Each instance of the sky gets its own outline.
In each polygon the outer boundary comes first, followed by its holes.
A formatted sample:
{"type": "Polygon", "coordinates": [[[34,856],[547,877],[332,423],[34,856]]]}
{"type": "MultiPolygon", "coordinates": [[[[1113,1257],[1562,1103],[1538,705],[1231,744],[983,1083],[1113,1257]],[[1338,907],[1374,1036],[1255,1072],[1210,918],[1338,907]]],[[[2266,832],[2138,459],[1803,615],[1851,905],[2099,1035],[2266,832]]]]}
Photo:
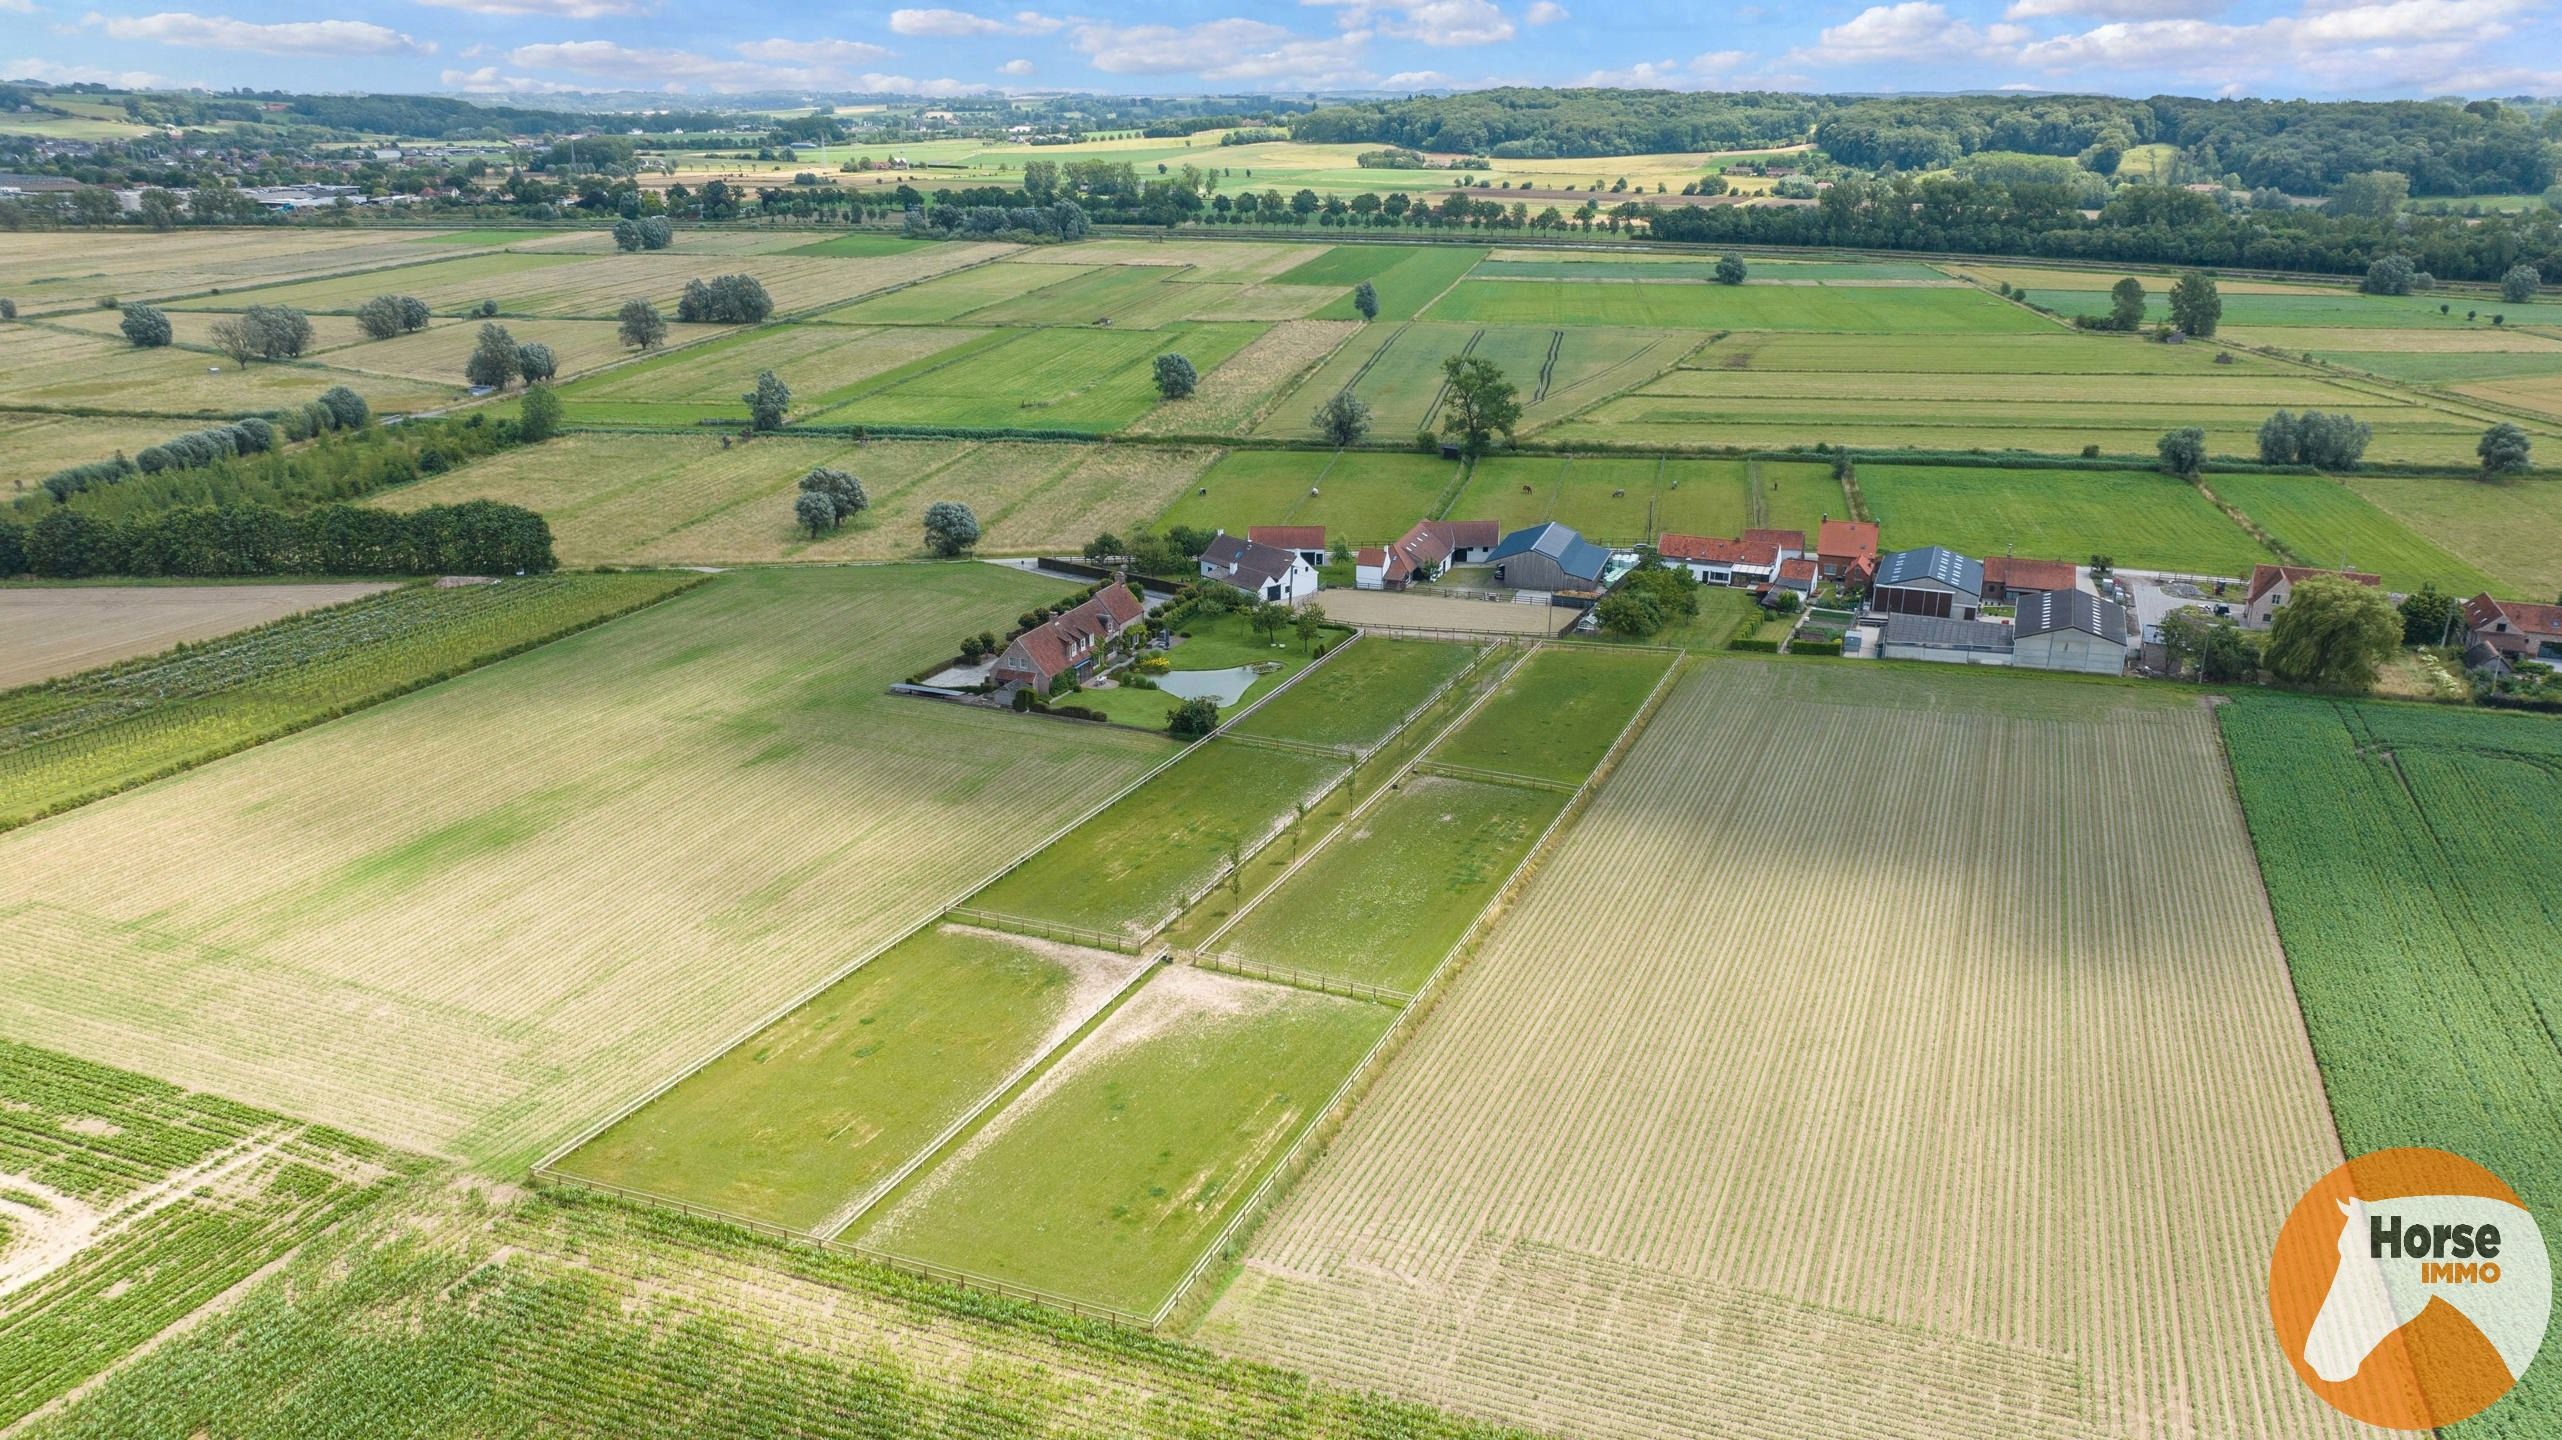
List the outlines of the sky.
{"type": "Polygon", "coordinates": [[[1879,92],[1995,89],[2335,98],[2562,93],[2562,0],[1895,0],[1894,4],[1758,2],[1723,9],[1664,0],[1110,0],[1057,10],[894,8],[777,0],[741,7],[660,0],[211,0],[211,9],[95,8],[95,0],[0,0],[0,79],[531,97],[568,90],[648,90],[697,95],[773,91],[1216,93],[1457,88],[1518,84],[1879,92]]]}

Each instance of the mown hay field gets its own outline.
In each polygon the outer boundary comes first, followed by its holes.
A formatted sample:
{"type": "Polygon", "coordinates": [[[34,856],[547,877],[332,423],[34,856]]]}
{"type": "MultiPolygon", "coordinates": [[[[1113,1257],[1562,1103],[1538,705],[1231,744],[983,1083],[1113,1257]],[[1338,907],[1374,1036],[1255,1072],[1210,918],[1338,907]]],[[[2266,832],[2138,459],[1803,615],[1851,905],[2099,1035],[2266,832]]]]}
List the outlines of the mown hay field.
{"type": "Polygon", "coordinates": [[[19,411],[0,411],[0,479],[6,479],[11,498],[33,489],[43,477],[66,467],[132,454],[197,427],[185,418],[93,417],[19,411]]]}
{"type": "Polygon", "coordinates": [[[301,611],[359,598],[389,588],[387,583],[284,583],[280,584],[68,587],[0,590],[0,633],[10,637],[6,650],[0,650],[0,691],[219,636],[301,611]]]}
{"type": "Polygon", "coordinates": [[[1336,538],[1355,546],[1393,541],[1417,520],[1435,515],[1460,474],[1457,463],[1419,454],[1303,451],[1235,451],[1204,472],[1163,511],[1161,523],[1242,533],[1257,525],[1293,524],[1326,526],[1330,545],[1336,538]]]}
{"type": "Polygon", "coordinates": [[[0,405],[30,409],[94,408],[196,418],[265,413],[309,402],[332,385],[347,384],[365,395],[377,411],[403,411],[443,402],[461,393],[460,379],[442,383],[360,374],[315,361],[237,364],[228,356],[172,347],[136,349],[122,340],[22,325],[9,327],[7,347],[0,349],[0,405]]]}
{"type": "Polygon", "coordinates": [[[1486,252],[1472,247],[1338,245],[1275,277],[1281,284],[1338,287],[1338,296],[1318,312],[1318,318],[1359,319],[1352,293],[1363,280],[1373,284],[1380,304],[1376,320],[1396,322],[1415,318],[1466,275],[1486,252]]]}
{"type": "Polygon", "coordinates": [[[1157,761],[1164,741],[1101,727],[1043,724],[889,697],[887,684],[949,653],[955,636],[996,627],[1060,587],[1017,571],[971,566],[778,570],[726,575],[661,606],[162,784],[104,800],[0,840],[0,1032],[378,1138],[514,1169],[959,898],[1037,837],[1157,761]]]}
{"type": "Polygon", "coordinates": [[[1672,664],[1662,653],[1580,647],[1541,647],[1510,672],[1500,690],[1462,726],[1438,743],[1427,755],[1428,761],[1573,786],[1588,776],[1672,664]]]}
{"type": "Polygon", "coordinates": [[[1165,401],[1127,427],[1130,434],[1242,435],[1267,414],[1285,411],[1297,401],[1287,398],[1298,380],[1311,373],[1360,330],[1356,322],[1294,319],[1275,324],[1219,365],[1204,372],[1193,396],[1165,401]]]}
{"type": "MultiPolygon", "coordinates": [[[[2367,295],[2349,289],[2279,293],[2228,291],[2219,286],[2224,302],[2217,333],[2222,337],[2226,327],[2241,331],[2341,328],[2365,330],[2503,328],[2507,325],[2562,325],[2562,303],[2550,300],[2510,305],[2494,297],[2390,296],[2367,295]],[[2492,326],[2491,315],[2504,316],[2502,327],[2492,326]]],[[[2066,315],[2104,312],[2107,302],[2089,292],[2042,289],[2032,284],[2027,291],[2027,300],[2066,315]]],[[[2147,322],[2169,323],[2168,288],[2147,293],[2147,322]]]]}
{"type": "Polygon", "coordinates": [[[1423,312],[1431,319],[1479,324],[1654,327],[1699,330],[1755,330],[1906,334],[2037,333],[2051,323],[1987,293],[1962,286],[1727,285],[1603,280],[1574,282],[1468,279],[1423,312]]]}
{"type": "MultiPolygon", "coordinates": [[[[2153,470],[2046,470],[1864,464],[1858,467],[1858,484],[1890,548],[1939,544],[1975,557],[2007,555],[2082,562],[2095,553],[2107,553],[2125,567],[2246,577],[2253,565],[2279,559],[2193,486],[2153,470]]],[[[2236,477],[2217,476],[2217,487],[2236,477]]]]}
{"type": "Polygon", "coordinates": [[[1664,532],[1732,538],[1748,528],[1796,529],[1813,538],[1821,519],[1849,514],[1848,497],[1828,466],[1821,463],[1628,457],[1499,456],[1477,462],[1461,495],[1449,507],[1450,519],[1493,519],[1507,531],[1553,519],[1600,543],[1654,544],[1664,532]]]}
{"type": "Polygon", "coordinates": [[[980,549],[992,554],[1073,550],[1104,529],[1126,533],[1157,513],[1210,465],[1217,452],[1190,448],[931,440],[857,441],[781,435],[726,447],[714,436],[585,433],[510,452],[378,497],[374,503],[403,510],[484,497],[525,505],[546,516],[563,564],[707,564],[912,558],[923,553],[922,514],[936,500],[957,500],[972,506],[985,531],[980,549]],[[819,465],[846,469],[865,484],[872,508],[812,540],[792,514],[798,481],[819,465]]]}
{"type": "Polygon", "coordinates": [[[1123,428],[1161,404],[1152,368],[1159,353],[1180,352],[1205,374],[1245,348],[1264,328],[1248,322],[1180,324],[1156,331],[1067,328],[998,330],[849,387],[842,398],[810,418],[829,425],[896,424],[1108,433],[1123,428]]]}
{"type": "Polygon", "coordinates": [[[143,231],[83,229],[0,234],[0,293],[16,300],[25,315],[99,306],[106,299],[134,300],[267,283],[293,276],[392,266],[436,257],[411,234],[394,236],[295,227],[257,230],[211,230],[156,234],[143,231]]]}
{"type": "Polygon", "coordinates": [[[2296,1383],[2265,1331],[2266,1238],[2303,1186],[2340,1158],[2207,712],[2190,697],[1973,674],[1726,660],[1696,665],[1316,1168],[1268,1220],[1199,1333],[1232,1352],[1480,1416],[1587,1436],[1893,1434],[2100,1438],[2156,1435],[2166,1414],[2195,1434],[2359,1434],[2296,1383]],[[1864,860],[1854,872],[1834,863],[1854,835],[1864,860]],[[2127,1243],[2140,1234],[2179,1234],[2176,1247],[2127,1243]]]}
{"type": "MultiPolygon", "coordinates": [[[[707,418],[737,418],[743,429],[748,412],[744,398],[764,370],[775,371],[793,390],[792,417],[805,418],[849,396],[858,384],[976,337],[981,332],[917,328],[888,329],[823,325],[782,325],[746,331],[641,360],[566,388],[562,397],[568,418],[583,422],[685,425],[707,418]]],[[[609,340],[616,327],[602,326],[609,340]]],[[[690,326],[678,338],[691,338],[690,326]]]]}
{"type": "Polygon", "coordinates": [[[1383,742],[1425,697],[1467,668],[1478,652],[1457,644],[1364,638],[1347,647],[1337,646],[1320,669],[1237,722],[1237,734],[1270,736],[1311,744],[1369,750],[1383,742]]]}
{"type": "MultiPolygon", "coordinates": [[[[440,321],[422,332],[381,341],[361,340],[325,352],[327,361],[335,367],[372,375],[389,375],[459,387],[466,385],[465,364],[478,341],[483,321],[440,321]]],[[[558,378],[564,381],[638,353],[622,345],[615,323],[597,320],[513,319],[499,323],[518,344],[541,344],[551,348],[558,365],[558,378]]],[[[689,327],[672,338],[682,341],[701,333],[689,327]]],[[[319,317],[316,326],[335,317],[319,317]]]]}
{"type": "Polygon", "coordinates": [[[2353,491],[2438,548],[2482,570],[2500,582],[2501,594],[2533,597],[2549,591],[2562,595],[2562,548],[2552,541],[2562,530],[2562,483],[2549,478],[2515,477],[2497,481],[2360,475],[2345,477],[2353,491]]]}
{"type": "MultiPolygon", "coordinates": [[[[2214,476],[2208,482],[2219,499],[2241,511],[2302,563],[2375,572],[2391,590],[2409,592],[2433,583],[2439,590],[2464,595],[2498,587],[2483,571],[2414,531],[2364,497],[2358,489],[2340,479],[2324,476],[2234,474],[2214,476]]],[[[2440,478],[2430,483],[2453,486],[2475,482],[2440,478]]]]}
{"type": "Polygon", "coordinates": [[[1668,370],[1698,341],[1696,336],[1657,330],[1594,330],[1411,323],[1373,326],[1347,342],[1275,407],[1254,433],[1285,439],[1315,436],[1314,410],[1333,394],[1348,389],[1370,407],[1374,435],[1399,438],[1436,427],[1445,388],[1444,361],[1454,355],[1494,362],[1517,387],[1525,434],[1668,370]]]}

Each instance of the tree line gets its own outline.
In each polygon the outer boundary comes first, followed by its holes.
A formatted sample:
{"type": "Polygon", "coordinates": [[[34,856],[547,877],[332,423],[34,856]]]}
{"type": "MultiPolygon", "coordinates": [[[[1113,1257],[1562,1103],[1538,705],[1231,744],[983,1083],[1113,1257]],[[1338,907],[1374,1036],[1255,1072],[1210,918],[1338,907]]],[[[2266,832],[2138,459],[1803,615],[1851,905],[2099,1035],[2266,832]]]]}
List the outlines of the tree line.
{"type": "Polygon", "coordinates": [[[44,578],[135,577],[223,577],[314,574],[354,575],[540,573],[556,568],[551,535],[542,516],[521,507],[485,499],[403,513],[345,504],[329,504],[298,512],[260,504],[179,507],[118,520],[71,508],[56,508],[29,525],[0,516],[0,575],[31,574],[44,578]]]}

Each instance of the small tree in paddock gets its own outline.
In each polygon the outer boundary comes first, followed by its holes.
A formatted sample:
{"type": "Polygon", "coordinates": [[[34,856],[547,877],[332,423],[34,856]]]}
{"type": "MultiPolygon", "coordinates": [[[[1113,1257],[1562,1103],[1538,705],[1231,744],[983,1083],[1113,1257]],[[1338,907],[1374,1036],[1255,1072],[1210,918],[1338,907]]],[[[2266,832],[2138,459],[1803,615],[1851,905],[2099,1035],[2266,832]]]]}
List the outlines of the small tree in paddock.
{"type": "Polygon", "coordinates": [[[833,517],[832,524],[838,526],[869,507],[868,495],[861,483],[848,472],[830,467],[816,467],[806,474],[799,483],[800,492],[821,494],[829,500],[833,517]]]}
{"type": "Polygon", "coordinates": [[[2202,428],[2192,426],[2173,430],[2162,435],[2157,443],[2157,451],[2163,468],[2170,473],[2185,478],[2192,478],[2199,474],[2206,457],[2205,433],[2202,428]]]}
{"type": "Polygon", "coordinates": [[[787,385],[771,370],[759,372],[753,389],[740,397],[749,407],[752,428],[758,431],[778,431],[784,424],[791,401],[791,393],[787,385]]]}
{"type": "Polygon", "coordinates": [[[618,337],[622,345],[643,350],[654,349],[664,343],[668,332],[667,321],[650,301],[636,298],[625,302],[621,307],[618,316],[618,337]]]}
{"type": "Polygon", "coordinates": [[[504,389],[521,374],[521,348],[504,326],[486,322],[480,329],[473,349],[464,366],[467,381],[474,386],[504,389]]]}
{"type": "Polygon", "coordinates": [[[540,443],[558,433],[562,414],[562,403],[553,389],[548,383],[535,383],[528,386],[521,403],[519,434],[524,443],[540,443]]]}
{"type": "Polygon", "coordinates": [[[170,345],[174,337],[172,324],[162,311],[147,305],[129,304],[123,308],[119,328],[131,344],[138,348],[156,348],[170,345]]]}
{"type": "Polygon", "coordinates": [[[2532,440],[2519,426],[2508,422],[2500,422],[2487,429],[2476,444],[2484,476],[2523,473],[2531,464],[2532,440]]]}
{"type": "Polygon", "coordinates": [[[1459,439],[1466,454],[1480,458],[1493,448],[1493,437],[1499,433],[1508,443],[1522,412],[1515,386],[1491,360],[1480,357],[1453,355],[1443,361],[1447,398],[1443,408],[1442,432],[1459,439]]]}
{"type": "Polygon", "coordinates": [[[1198,374],[1191,361],[1180,353],[1169,352],[1158,355],[1154,362],[1154,381],[1162,396],[1167,399],[1181,399],[1190,397],[1197,390],[1198,374]]]}
{"type": "Polygon", "coordinates": [[[1363,280],[1356,285],[1352,297],[1354,308],[1364,321],[1376,319],[1379,311],[1379,301],[1375,286],[1371,281],[1363,280]]]}
{"type": "Polygon", "coordinates": [[[1357,443],[1368,433],[1372,414],[1366,403],[1347,388],[1336,392],[1317,408],[1313,417],[1318,431],[1330,444],[1345,446],[1357,443]]]}
{"type": "Polygon", "coordinates": [[[1748,273],[1747,265],[1740,256],[1731,253],[1720,257],[1714,268],[1714,277],[1719,284],[1738,285],[1744,283],[1748,273]]]}
{"type": "Polygon", "coordinates": [[[1216,701],[1204,696],[1187,699],[1178,704],[1169,715],[1166,728],[1169,734],[1180,740],[1195,740],[1205,737],[1218,727],[1219,714],[1216,701]]]}
{"type": "Polygon", "coordinates": [[[529,384],[548,382],[556,377],[557,361],[553,351],[546,344],[531,342],[520,346],[518,353],[518,369],[523,380],[529,384]]]}
{"type": "Polygon", "coordinates": [[[2215,280],[2200,271],[2192,270],[2184,273],[2173,286],[2168,300],[2173,323],[2180,330],[2193,337],[2206,338],[2214,335],[2220,323],[2222,304],[2215,280]]]}
{"type": "Polygon", "coordinates": [[[794,506],[795,518],[813,540],[838,524],[836,509],[829,497],[817,491],[803,490],[797,494],[794,506]]]}
{"type": "Polygon", "coordinates": [[[2141,328],[2147,307],[2147,295],[2140,281],[2132,277],[2126,277],[2115,283],[2111,290],[2111,309],[2108,328],[2119,331],[2131,332],[2141,328]]]}
{"type": "Polygon", "coordinates": [[[2537,295],[2543,278],[2537,267],[2523,262],[2513,266],[2502,275],[2501,292],[2504,302],[2514,304],[2532,303],[2537,295]]]}
{"type": "Polygon", "coordinates": [[[981,527],[973,511],[965,503],[954,501],[938,501],[929,506],[923,517],[924,540],[928,550],[936,556],[948,558],[963,554],[976,545],[981,537],[981,527]]]}

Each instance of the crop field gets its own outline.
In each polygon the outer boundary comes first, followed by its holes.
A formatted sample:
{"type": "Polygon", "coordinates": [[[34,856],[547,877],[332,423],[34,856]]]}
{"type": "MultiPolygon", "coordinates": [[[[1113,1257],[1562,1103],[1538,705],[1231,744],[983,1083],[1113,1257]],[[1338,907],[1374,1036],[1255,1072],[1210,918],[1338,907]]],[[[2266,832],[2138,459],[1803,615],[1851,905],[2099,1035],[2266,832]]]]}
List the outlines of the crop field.
{"type": "MultiPolygon", "coordinates": [[[[707,418],[747,418],[744,398],[762,371],[773,370],[793,388],[793,418],[805,418],[853,391],[861,383],[974,338],[980,332],[938,329],[890,329],[821,325],[784,325],[741,332],[643,360],[563,389],[564,411],[573,421],[685,425],[707,418]]],[[[549,322],[575,325],[598,324],[610,342],[615,327],[597,322],[549,322]]],[[[616,345],[614,355],[631,354],[616,345]]]]}
{"type": "Polygon", "coordinates": [[[847,1237],[866,1248],[1144,1314],[1164,1299],[1396,1017],[1387,1006],[1179,967],[1160,969],[1124,1004],[956,1150],[847,1237]]]}
{"type": "MultiPolygon", "coordinates": [[[[1230,851],[1249,853],[1288,822],[1301,802],[1311,803],[1338,782],[1349,767],[1343,760],[1212,740],[1195,746],[1182,760],[973,896],[972,906],[1007,915],[1144,939],[1226,872],[1230,851]]],[[[1132,744],[1159,743],[1131,734],[1132,744]]]]}
{"type": "Polygon", "coordinates": [[[944,1131],[1085,1023],[1145,965],[1139,958],[946,924],[927,929],[895,945],[585,1145],[555,1168],[571,1176],[642,1191],[799,1230],[826,1233],[944,1131]]]}
{"type": "Polygon", "coordinates": [[[0,589],[0,633],[10,636],[9,649],[0,656],[0,691],[215,637],[302,611],[357,599],[389,588],[387,583],[285,583],[236,585],[83,587],[0,589]]]}
{"type": "Polygon", "coordinates": [[[0,234],[0,294],[15,298],[26,315],[82,308],[97,309],[105,299],[144,299],[266,283],[293,276],[404,264],[424,258],[408,238],[297,227],[289,229],[187,231],[164,235],[138,231],[69,230],[0,234]]]}
{"type": "Polygon", "coordinates": [[[359,600],[372,587],[326,586],[304,602],[293,587],[0,590],[0,614],[29,619],[101,614],[86,630],[109,643],[138,616],[166,616],[177,608],[225,607],[216,596],[238,592],[248,603],[230,610],[232,633],[189,647],[0,692],[0,828],[12,827],[383,700],[663,599],[692,582],[684,575],[527,577],[452,589],[414,587],[359,600]],[[335,599],[353,602],[298,616],[289,611],[335,599]],[[261,613],[287,616],[245,631],[237,626],[261,613]]]}
{"type": "Polygon", "coordinates": [[[368,1144],[216,1098],[22,1045],[0,1041],[0,1426],[13,1423],[118,1363],[179,1321],[319,1231],[360,1211],[413,1163],[368,1144]]]}
{"type": "Polygon", "coordinates": [[[1157,763],[1165,741],[1097,726],[1047,724],[890,697],[888,683],[950,653],[954,636],[996,626],[1059,589],[1054,583],[990,565],[765,570],[720,576],[676,600],[168,782],[101,801],[0,840],[0,1031],[396,1143],[503,1168],[522,1164],[875,948],[904,935],[1019,854],[1027,842],[1157,763]]]}
{"type": "Polygon", "coordinates": [[[1424,312],[1429,319],[1480,324],[1634,327],[1911,334],[2036,333],[2050,323],[1984,292],[1961,286],[1736,286],[1626,281],[1538,282],[1468,279],[1424,312]]]}
{"type": "Polygon", "coordinates": [[[1216,452],[1191,448],[922,440],[855,441],[783,435],[725,448],[712,436],[590,434],[570,435],[538,448],[513,450],[378,497],[374,503],[402,510],[484,497],[532,507],[547,517],[563,564],[707,564],[912,558],[922,553],[921,517],[930,503],[951,498],[971,505],[985,532],[981,548],[991,554],[1077,549],[1102,530],[1126,532],[1142,524],[1200,476],[1216,452]],[[863,482],[873,505],[862,515],[812,541],[794,519],[791,507],[800,477],[818,465],[844,468],[863,482]]]}
{"type": "MultiPolygon", "coordinates": [[[[2307,564],[2372,571],[2381,576],[2387,589],[2414,592],[2425,582],[2462,596],[2497,587],[2479,570],[2406,527],[2347,484],[2331,477],[2234,474],[2213,476],[2209,481],[2218,497],[2250,517],[2280,545],[2307,564]]],[[[2439,485],[2469,482],[2441,480],[2439,485]]]]}
{"type": "MultiPolygon", "coordinates": [[[[2550,1019],[2562,1005],[2562,985],[2552,964],[2550,909],[2533,860],[2562,847],[2562,748],[2549,721],[2533,717],[2249,694],[2219,712],[2243,809],[2343,1140],[2352,1153],[2399,1145],[2435,1145],[2478,1160],[2529,1197],[2562,1192],[2562,1136],[2549,1121],[2562,1110],[2562,1056],[2550,1019]]],[[[2562,1388],[2552,1372],[2533,1368],[2502,1408],[2516,1428],[2484,1422],[2481,1434],[2539,1434],[2532,1416],[2555,1414],[2562,1388]]]]}
{"type": "Polygon", "coordinates": [[[1434,642],[1399,641],[1372,637],[1335,650],[1322,668],[1239,722],[1237,732],[1368,752],[1386,740],[1399,722],[1434,691],[1469,667],[1478,652],[1466,646],[1434,642]]]}
{"type": "MultiPolygon", "coordinates": [[[[2103,552],[2125,567],[2246,577],[2253,565],[2277,559],[2194,487],[2155,470],[2038,470],[1861,464],[1856,472],[1859,486],[1891,547],[1939,544],[1975,557],[2002,555],[2079,561],[2103,552]]],[[[2216,476],[2217,491],[2233,476],[2216,476]]]]}
{"type": "Polygon", "coordinates": [[[1353,545],[1392,541],[1418,520],[1434,516],[1459,475],[1458,463],[1424,455],[1368,452],[1235,451],[1210,467],[1161,514],[1160,523],[1243,533],[1255,525],[1314,524],[1327,526],[1329,543],[1338,537],[1353,545]]]}
{"type": "Polygon", "coordinates": [[[1106,432],[1121,429],[1161,403],[1151,372],[1156,355],[1171,350],[1186,354],[1204,372],[1245,348],[1262,330],[1253,324],[1204,322],[1148,332],[1062,328],[996,331],[987,343],[963,345],[868,381],[816,417],[829,424],[889,423],[1106,432]]]}
{"type": "Polygon", "coordinates": [[[1695,666],[1314,1170],[1266,1221],[1199,1334],[1229,1352],[1507,1422],[1587,1436],[1902,1434],[2086,1437],[2151,1434],[2167,1413],[2196,1434],[2358,1434],[2295,1383],[2265,1335],[2265,1236],[2304,1184],[2339,1157],[2208,714],[2189,694],[1726,659],[1695,666]],[[1842,836],[1926,833],[1928,844],[1877,843],[1853,884],[1825,884],[1842,836]],[[2186,1236],[2176,1255],[2105,1240],[2148,1229],[2186,1236]],[[1739,1216],[1792,1216],[1784,1238],[1739,1216]],[[1903,776],[1896,785],[1843,784],[1844,773],[1903,776]],[[2099,804],[2092,776],[2121,777],[2099,804]]]}
{"type": "Polygon", "coordinates": [[[1462,727],[1435,746],[1426,759],[1433,763],[1574,786],[1589,774],[1667,670],[1671,661],[1664,654],[1553,646],[1541,648],[1511,672],[1500,691],[1462,727]]]}
{"type": "MultiPolygon", "coordinates": [[[[998,263],[961,268],[812,317],[823,322],[859,325],[948,325],[970,312],[1024,296],[1043,287],[1066,282],[1092,266],[998,263]]],[[[1061,247],[1056,254],[1073,255],[1078,251],[1061,247]]]]}
{"type": "Polygon", "coordinates": [[[461,392],[460,379],[441,384],[360,374],[312,362],[237,364],[228,357],[174,348],[136,349],[121,340],[21,325],[9,327],[9,344],[0,350],[0,404],[27,409],[94,408],[185,416],[230,416],[268,412],[308,402],[332,385],[346,383],[363,393],[378,411],[403,411],[445,401],[461,392]]]}
{"type": "Polygon", "coordinates": [[[2534,596],[2550,591],[2562,595],[2562,550],[2551,538],[2562,533],[2562,483],[2543,478],[2514,478],[2498,481],[2391,477],[2357,474],[2345,478],[2352,490],[2427,542],[2493,576],[2504,594],[2534,596]]]}

